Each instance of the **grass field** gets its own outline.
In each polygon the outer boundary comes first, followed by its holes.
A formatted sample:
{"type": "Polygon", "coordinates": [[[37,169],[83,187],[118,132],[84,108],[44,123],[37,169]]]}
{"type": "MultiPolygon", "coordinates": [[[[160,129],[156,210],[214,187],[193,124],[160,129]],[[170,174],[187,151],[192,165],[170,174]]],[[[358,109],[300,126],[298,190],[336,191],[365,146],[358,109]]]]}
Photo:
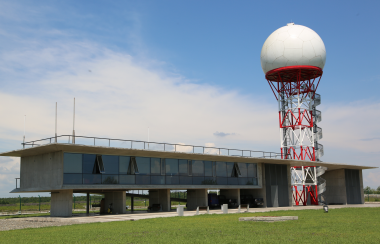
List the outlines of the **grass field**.
{"type": "Polygon", "coordinates": [[[380,208],[345,208],[341,209],[330,209],[328,214],[320,210],[281,211],[262,213],[254,213],[219,215],[202,215],[190,217],[180,217],[149,219],[136,221],[130,221],[86,224],[67,226],[17,230],[1,232],[0,243],[53,243],[177,243],[250,243],[254,242],[261,243],[292,243],[296,242],[303,243],[380,243],[380,208]],[[261,222],[239,222],[237,218],[249,216],[299,216],[299,221],[293,221],[269,223],[261,222]]]}

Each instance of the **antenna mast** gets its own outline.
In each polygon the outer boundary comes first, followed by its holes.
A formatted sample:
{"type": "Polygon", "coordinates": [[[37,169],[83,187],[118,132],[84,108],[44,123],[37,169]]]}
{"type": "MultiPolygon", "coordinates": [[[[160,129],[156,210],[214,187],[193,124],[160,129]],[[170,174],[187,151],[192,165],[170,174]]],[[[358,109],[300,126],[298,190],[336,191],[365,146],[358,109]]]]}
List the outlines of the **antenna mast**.
{"type": "Polygon", "coordinates": [[[25,129],[26,119],[26,115],[24,115],[24,129],[23,142],[23,148],[25,148],[25,129]]]}
{"type": "Polygon", "coordinates": [[[57,103],[56,101],[55,115],[55,143],[57,143],[57,103]]]}
{"type": "Polygon", "coordinates": [[[72,144],[75,144],[75,98],[74,96],[74,100],[73,115],[73,129],[72,140],[72,144]]]}

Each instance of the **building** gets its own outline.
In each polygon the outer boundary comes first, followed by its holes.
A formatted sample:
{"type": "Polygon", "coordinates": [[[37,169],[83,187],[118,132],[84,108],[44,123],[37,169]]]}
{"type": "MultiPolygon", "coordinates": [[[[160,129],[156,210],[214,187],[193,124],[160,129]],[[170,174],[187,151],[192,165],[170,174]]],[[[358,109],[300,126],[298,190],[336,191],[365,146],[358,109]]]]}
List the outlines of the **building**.
{"type": "Polygon", "coordinates": [[[102,138],[103,141],[107,141],[108,146],[96,146],[95,140],[100,138],[86,138],[94,141],[94,145],[52,142],[58,138],[54,137],[42,141],[26,143],[24,147],[29,145],[33,147],[2,153],[0,156],[21,157],[19,185],[16,178],[16,187],[11,193],[46,192],[51,192],[51,216],[71,216],[72,212],[73,193],[99,193],[105,195],[105,206],[112,202],[115,213],[126,213],[126,190],[149,190],[149,205],[160,204],[163,211],[169,211],[171,206],[170,199],[170,190],[187,190],[187,203],[189,211],[199,206],[207,206],[207,191],[217,189],[228,198],[235,198],[240,205],[240,195],[248,194],[264,199],[264,207],[292,206],[291,172],[289,167],[300,166],[323,166],[328,168],[324,175],[327,186],[325,197],[327,204],[363,204],[364,200],[362,170],[374,167],[295,160],[291,159],[280,159],[278,154],[244,150],[188,146],[184,145],[108,139],[102,138]],[[125,146],[122,147],[111,147],[111,143],[125,146]]]}

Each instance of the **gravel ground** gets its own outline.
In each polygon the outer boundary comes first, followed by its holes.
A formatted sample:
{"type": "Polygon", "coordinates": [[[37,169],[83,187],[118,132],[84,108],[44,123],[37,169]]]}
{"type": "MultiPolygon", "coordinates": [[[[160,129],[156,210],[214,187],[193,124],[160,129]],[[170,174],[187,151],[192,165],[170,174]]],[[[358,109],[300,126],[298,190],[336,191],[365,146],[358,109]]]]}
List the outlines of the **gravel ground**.
{"type": "Polygon", "coordinates": [[[62,226],[67,225],[80,224],[84,222],[73,221],[71,220],[66,220],[50,218],[48,219],[44,218],[32,217],[33,218],[28,218],[0,219],[0,231],[4,231],[11,230],[29,228],[37,228],[53,226],[62,226]]]}

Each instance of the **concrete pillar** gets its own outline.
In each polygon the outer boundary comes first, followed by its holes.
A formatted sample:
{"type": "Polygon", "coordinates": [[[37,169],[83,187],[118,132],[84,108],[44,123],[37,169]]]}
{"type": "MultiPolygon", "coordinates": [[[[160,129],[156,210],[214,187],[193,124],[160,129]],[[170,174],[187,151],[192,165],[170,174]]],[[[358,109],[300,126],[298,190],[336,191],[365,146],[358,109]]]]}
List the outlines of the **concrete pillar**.
{"type": "Polygon", "coordinates": [[[89,194],[87,191],[86,204],[86,214],[89,215],[89,209],[90,207],[89,204],[90,206],[89,201],[89,194]]]}
{"type": "Polygon", "coordinates": [[[227,199],[236,199],[237,201],[237,205],[240,205],[241,204],[240,197],[240,189],[220,189],[220,195],[224,195],[227,199]]]}
{"type": "Polygon", "coordinates": [[[199,206],[208,206],[208,194],[206,189],[191,189],[187,190],[187,209],[190,210],[197,210],[195,209],[199,206]]]}
{"type": "Polygon", "coordinates": [[[293,197],[292,193],[293,194],[291,182],[291,169],[290,171],[291,166],[289,165],[287,165],[287,174],[288,190],[288,203],[289,205],[287,206],[293,206],[293,197]]]}
{"type": "Polygon", "coordinates": [[[157,189],[153,190],[149,190],[149,206],[152,207],[154,203],[155,204],[161,204],[162,211],[170,211],[171,209],[170,193],[170,189],[157,189]]]}
{"type": "Polygon", "coordinates": [[[50,216],[55,217],[71,217],[72,215],[72,207],[73,201],[72,196],[73,194],[73,190],[62,190],[64,191],[51,192],[51,205],[50,216]]]}
{"type": "Polygon", "coordinates": [[[107,213],[110,204],[112,203],[113,205],[113,214],[125,214],[126,212],[126,192],[124,191],[115,191],[111,192],[108,192],[104,194],[105,196],[105,209],[107,213]]]}

